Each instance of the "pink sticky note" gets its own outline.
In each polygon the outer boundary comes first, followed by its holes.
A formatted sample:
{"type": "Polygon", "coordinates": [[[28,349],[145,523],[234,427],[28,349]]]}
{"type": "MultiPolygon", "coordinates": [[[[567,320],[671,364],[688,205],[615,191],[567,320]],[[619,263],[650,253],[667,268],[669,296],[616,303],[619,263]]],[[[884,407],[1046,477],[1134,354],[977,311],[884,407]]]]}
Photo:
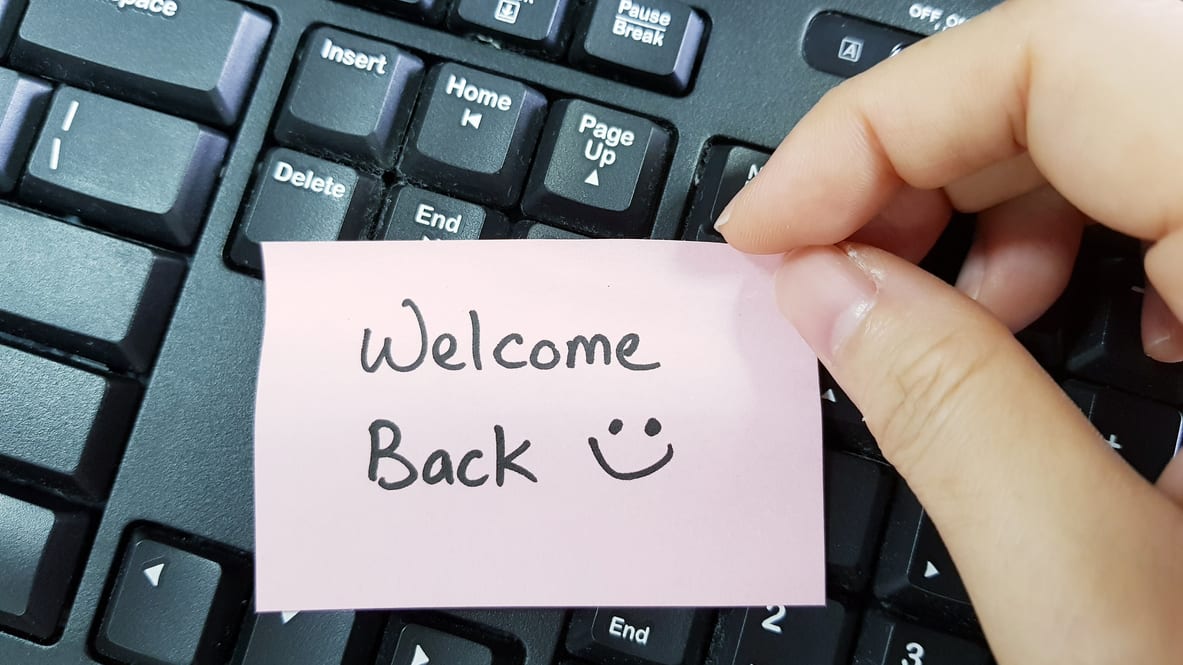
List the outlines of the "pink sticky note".
{"type": "Polygon", "coordinates": [[[259,611],[384,608],[551,606],[745,606],[825,603],[821,428],[816,358],[775,309],[771,277],[779,258],[745,256],[724,245],[652,241],[539,241],[502,241],[265,244],[266,317],[255,422],[256,602],[259,611]]]}

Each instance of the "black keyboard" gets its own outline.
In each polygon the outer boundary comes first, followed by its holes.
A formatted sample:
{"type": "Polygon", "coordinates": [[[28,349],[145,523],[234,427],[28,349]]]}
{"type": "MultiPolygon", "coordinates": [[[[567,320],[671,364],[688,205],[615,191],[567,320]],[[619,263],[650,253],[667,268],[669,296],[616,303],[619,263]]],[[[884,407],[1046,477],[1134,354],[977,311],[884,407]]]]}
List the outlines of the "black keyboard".
{"type": "MultiPolygon", "coordinates": [[[[711,226],[722,205],[760,169],[771,150],[827,88],[920,40],[988,9],[992,0],[952,0],[943,4],[841,0],[822,5],[763,0],[374,0],[352,3],[312,0],[0,0],[0,327],[0,665],[103,664],[576,665],[974,664],[992,660],[955,567],[920,503],[882,458],[858,412],[828,376],[821,376],[826,455],[828,603],[823,607],[253,613],[252,597],[252,408],[263,307],[258,243],[270,240],[641,237],[719,242],[711,226]]],[[[1127,461],[1153,480],[1180,446],[1183,367],[1155,363],[1142,355],[1137,324],[1142,295],[1139,243],[1093,228],[1066,296],[1020,337],[1127,461]]],[[[925,264],[952,280],[972,238],[972,219],[958,219],[925,264]]]]}

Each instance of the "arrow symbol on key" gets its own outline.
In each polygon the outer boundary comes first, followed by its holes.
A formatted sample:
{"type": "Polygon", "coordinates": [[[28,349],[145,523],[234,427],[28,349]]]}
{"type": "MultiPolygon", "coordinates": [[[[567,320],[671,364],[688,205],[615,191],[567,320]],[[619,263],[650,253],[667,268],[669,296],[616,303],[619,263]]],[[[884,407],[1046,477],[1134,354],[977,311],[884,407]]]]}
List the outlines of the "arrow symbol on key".
{"type": "Polygon", "coordinates": [[[587,184],[598,187],[600,185],[598,173],[598,170],[594,170],[586,177],[584,182],[587,184]]]}
{"type": "Polygon", "coordinates": [[[299,614],[299,611],[281,611],[280,616],[281,624],[285,625],[290,622],[293,618],[299,614]]]}
{"type": "Polygon", "coordinates": [[[416,644],[414,653],[412,658],[411,665],[426,665],[431,661],[420,645],[416,644]]]}
{"type": "Polygon", "coordinates": [[[833,389],[828,389],[823,393],[821,397],[825,400],[836,404],[837,402],[836,395],[833,389]]]}
{"type": "Polygon", "coordinates": [[[470,126],[474,128],[479,129],[484,114],[478,113],[472,113],[470,109],[466,108],[464,111],[461,121],[461,127],[470,126]]]}
{"type": "Polygon", "coordinates": [[[144,569],[142,571],[152,587],[159,587],[160,579],[165,563],[160,563],[144,569]]]}
{"type": "Polygon", "coordinates": [[[924,575],[925,579],[931,579],[941,574],[938,568],[929,560],[926,564],[926,569],[924,575]]]}

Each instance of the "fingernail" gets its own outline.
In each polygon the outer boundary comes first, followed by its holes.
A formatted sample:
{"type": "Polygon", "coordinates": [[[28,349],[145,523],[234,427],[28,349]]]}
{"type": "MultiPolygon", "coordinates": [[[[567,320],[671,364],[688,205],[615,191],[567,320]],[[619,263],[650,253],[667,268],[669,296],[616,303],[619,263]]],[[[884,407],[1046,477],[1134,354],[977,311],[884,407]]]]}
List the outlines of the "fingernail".
{"type": "Polygon", "coordinates": [[[1183,339],[1171,334],[1167,334],[1147,341],[1144,345],[1146,354],[1152,359],[1166,363],[1176,363],[1183,362],[1183,339]]]}
{"type": "Polygon", "coordinates": [[[956,288],[972,299],[977,300],[981,292],[985,275],[985,257],[979,252],[971,251],[962,266],[956,282],[956,288]]]}
{"type": "Polygon", "coordinates": [[[732,207],[730,202],[723,210],[715,221],[713,228],[718,231],[728,222],[732,211],[732,207]]]}
{"type": "Polygon", "coordinates": [[[1177,319],[1165,302],[1152,285],[1147,284],[1143,300],[1142,325],[1142,341],[1145,354],[1158,362],[1173,363],[1183,361],[1183,322],[1177,319]]]}
{"type": "Polygon", "coordinates": [[[878,292],[878,284],[871,271],[867,270],[855,246],[836,247],[817,247],[798,249],[788,254],[776,277],[776,289],[778,304],[782,312],[795,326],[805,340],[823,361],[832,360],[873,308],[878,292]]]}

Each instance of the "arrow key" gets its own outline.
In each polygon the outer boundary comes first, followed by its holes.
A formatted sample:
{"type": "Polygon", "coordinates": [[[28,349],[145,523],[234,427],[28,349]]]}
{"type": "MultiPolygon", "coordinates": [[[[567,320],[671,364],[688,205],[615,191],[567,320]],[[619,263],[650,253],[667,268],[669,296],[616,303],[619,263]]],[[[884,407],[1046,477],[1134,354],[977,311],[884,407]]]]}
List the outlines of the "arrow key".
{"type": "Polygon", "coordinates": [[[874,585],[874,594],[889,605],[897,606],[913,614],[939,621],[951,618],[961,626],[973,624],[970,600],[951,557],[932,522],[913,493],[901,482],[892,506],[874,585]]]}
{"type": "Polygon", "coordinates": [[[350,611],[331,612],[288,612],[255,614],[248,617],[250,636],[241,665],[319,665],[323,664],[350,665],[368,661],[376,645],[381,622],[378,615],[371,613],[356,614],[350,611]]]}
{"type": "Polygon", "coordinates": [[[853,455],[826,449],[825,463],[826,558],[830,582],[848,591],[860,592],[867,584],[874,566],[874,559],[891,489],[892,478],[886,466],[853,455]]]}
{"type": "Polygon", "coordinates": [[[825,368],[820,369],[821,400],[823,423],[823,438],[827,446],[844,449],[879,460],[884,458],[861,413],[825,368]]]}
{"type": "Polygon", "coordinates": [[[489,647],[446,633],[414,624],[404,626],[399,636],[395,652],[389,661],[384,661],[383,665],[492,665],[493,657],[489,647]]]}
{"type": "Polygon", "coordinates": [[[248,584],[240,577],[240,568],[229,559],[218,561],[155,540],[140,529],[130,538],[95,638],[94,649],[105,656],[123,662],[150,663],[157,665],[200,665],[225,662],[233,639],[228,639],[241,616],[244,597],[241,592],[248,584]]]}

